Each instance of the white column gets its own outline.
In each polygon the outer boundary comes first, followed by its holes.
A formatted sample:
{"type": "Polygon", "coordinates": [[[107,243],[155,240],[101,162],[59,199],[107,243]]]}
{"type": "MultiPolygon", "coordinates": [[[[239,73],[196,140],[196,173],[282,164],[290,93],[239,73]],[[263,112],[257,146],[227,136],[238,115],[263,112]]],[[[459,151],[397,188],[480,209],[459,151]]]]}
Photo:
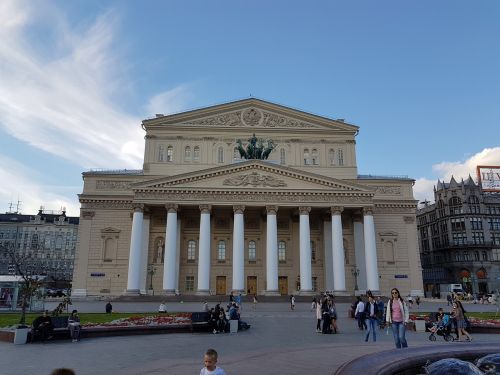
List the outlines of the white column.
{"type": "Polygon", "coordinates": [[[210,257],[211,253],[211,221],[210,223],[211,206],[207,205],[200,205],[200,231],[199,240],[198,263],[198,279],[197,294],[202,295],[210,295],[210,271],[211,261],[210,257]]]}
{"type": "Polygon", "coordinates": [[[334,293],[341,294],[345,294],[346,290],[345,284],[345,255],[343,245],[343,240],[342,225],[341,214],[343,210],[343,207],[331,207],[332,231],[332,251],[333,265],[334,287],[334,293]]]}
{"type": "Polygon", "coordinates": [[[299,207],[300,217],[300,292],[305,294],[312,292],[312,275],[311,256],[310,239],[310,235],[309,212],[311,211],[311,207],[299,207]]]}
{"type": "Polygon", "coordinates": [[[150,219],[149,215],[145,215],[143,219],[142,241],[141,258],[141,262],[140,285],[140,294],[147,294],[147,278],[148,264],[149,242],[149,233],[150,219]]]}
{"type": "Polygon", "coordinates": [[[364,236],[363,221],[361,215],[359,215],[354,217],[353,225],[354,229],[354,237],[355,259],[355,265],[351,271],[355,271],[358,275],[357,276],[357,282],[359,294],[365,294],[367,289],[366,272],[364,245],[364,236]]]}
{"type": "Polygon", "coordinates": [[[129,261],[127,285],[127,294],[140,294],[140,283],[141,265],[142,261],[141,256],[142,241],[143,221],[143,206],[139,204],[134,210],[132,222],[132,226],[129,256],[129,261]]]}
{"type": "Polygon", "coordinates": [[[234,214],[233,243],[233,270],[232,291],[239,293],[244,293],[244,214],[245,206],[233,206],[234,214]]]}
{"type": "Polygon", "coordinates": [[[325,219],[323,222],[324,261],[325,283],[325,291],[333,291],[334,287],[333,280],[333,268],[332,245],[332,230],[331,221],[325,219]]]}
{"type": "MultiPolygon", "coordinates": [[[[177,240],[176,258],[176,262],[175,273],[176,274],[175,281],[175,290],[176,294],[180,294],[179,288],[180,270],[180,263],[181,245],[181,241],[177,240]]],[[[181,220],[178,215],[177,220],[177,239],[181,239],[181,220]]]]}
{"type": "Polygon", "coordinates": [[[278,257],[277,234],[277,214],[278,206],[266,206],[267,216],[267,223],[266,246],[266,295],[279,295],[278,282],[278,257]]]}
{"type": "Polygon", "coordinates": [[[364,216],[364,233],[365,251],[366,271],[367,285],[367,289],[373,292],[379,292],[379,280],[377,256],[376,244],[375,229],[374,224],[373,213],[372,208],[364,208],[363,212],[364,216]]]}
{"type": "Polygon", "coordinates": [[[175,295],[177,273],[176,270],[177,248],[177,213],[178,205],[172,204],[166,205],[167,213],[167,219],[165,243],[164,271],[163,280],[163,289],[166,294],[171,295],[175,295]]]}

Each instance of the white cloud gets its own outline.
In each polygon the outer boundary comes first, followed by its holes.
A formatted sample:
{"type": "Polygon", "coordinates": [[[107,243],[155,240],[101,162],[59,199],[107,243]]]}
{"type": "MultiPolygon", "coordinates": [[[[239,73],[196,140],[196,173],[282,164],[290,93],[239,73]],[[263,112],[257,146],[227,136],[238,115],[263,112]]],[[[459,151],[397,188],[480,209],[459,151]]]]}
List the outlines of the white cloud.
{"type": "Polygon", "coordinates": [[[48,210],[59,210],[64,206],[68,216],[79,216],[79,204],[76,198],[76,194],[81,191],[81,186],[50,186],[37,184],[33,182],[41,179],[40,172],[30,168],[10,158],[0,156],[0,180],[3,182],[0,185],[0,202],[11,202],[16,204],[18,198],[22,203],[19,211],[26,214],[35,214],[42,204],[48,210]]]}
{"type": "Polygon", "coordinates": [[[476,170],[477,165],[491,165],[496,166],[500,165],[500,147],[496,147],[494,148],[486,148],[463,161],[450,162],[446,161],[433,165],[432,168],[437,177],[434,181],[426,178],[420,178],[415,181],[414,191],[415,199],[422,201],[427,200],[433,202],[434,200],[433,188],[437,183],[438,179],[445,182],[449,182],[452,176],[459,182],[463,179],[466,179],[470,175],[477,183],[476,170]]]}
{"type": "MultiPolygon", "coordinates": [[[[71,25],[54,5],[49,10],[32,8],[40,4],[6,1],[0,4],[0,68],[2,73],[0,80],[0,126],[11,135],[33,146],[72,161],[84,168],[96,167],[113,168],[141,168],[144,146],[144,132],[141,127],[141,119],[120,109],[118,101],[122,90],[130,85],[122,69],[124,59],[114,52],[117,17],[112,10],[99,16],[94,23],[82,30],[80,25],[71,25]],[[47,35],[57,36],[47,42],[41,49],[30,43],[28,36],[33,34],[33,27],[43,28],[47,35]],[[38,10],[44,14],[39,16],[38,10]]],[[[148,107],[157,111],[181,110],[188,93],[185,85],[152,97],[148,107]]]]}
{"type": "Polygon", "coordinates": [[[150,114],[170,114],[179,112],[185,108],[185,103],[192,99],[192,95],[187,85],[183,85],[170,90],[168,90],[158,94],[151,98],[146,108],[147,112],[150,114]]]}

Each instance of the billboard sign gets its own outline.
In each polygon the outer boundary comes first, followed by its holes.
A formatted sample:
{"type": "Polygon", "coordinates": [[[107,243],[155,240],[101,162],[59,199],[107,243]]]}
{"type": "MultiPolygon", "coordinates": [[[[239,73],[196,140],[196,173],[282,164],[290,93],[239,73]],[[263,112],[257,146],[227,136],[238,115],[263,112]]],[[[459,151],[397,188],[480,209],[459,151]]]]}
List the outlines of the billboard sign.
{"type": "Polygon", "coordinates": [[[500,192],[500,166],[477,166],[478,181],[481,186],[483,191],[490,192],[500,192]]]}

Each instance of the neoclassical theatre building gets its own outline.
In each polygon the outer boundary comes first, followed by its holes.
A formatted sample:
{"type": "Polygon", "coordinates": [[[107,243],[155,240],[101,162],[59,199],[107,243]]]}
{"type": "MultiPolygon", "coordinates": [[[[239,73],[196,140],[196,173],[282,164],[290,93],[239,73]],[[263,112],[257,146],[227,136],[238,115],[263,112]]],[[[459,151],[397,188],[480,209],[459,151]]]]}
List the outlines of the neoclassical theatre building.
{"type": "Polygon", "coordinates": [[[95,171],[83,173],[84,187],[79,197],[81,205],[79,236],[73,282],[73,296],[140,294],[174,294],[225,295],[233,291],[261,295],[310,294],[326,290],[342,295],[361,293],[368,289],[387,295],[391,287],[397,287],[404,293],[422,294],[422,275],[416,233],[416,203],[412,193],[413,180],[405,177],[358,176],[356,161],[356,138],[359,128],[340,119],[330,119],[253,98],[249,98],[216,106],[144,120],[142,126],[145,131],[145,150],[143,170],[95,171]],[[249,157],[254,149],[260,149],[269,158],[249,157]]]}

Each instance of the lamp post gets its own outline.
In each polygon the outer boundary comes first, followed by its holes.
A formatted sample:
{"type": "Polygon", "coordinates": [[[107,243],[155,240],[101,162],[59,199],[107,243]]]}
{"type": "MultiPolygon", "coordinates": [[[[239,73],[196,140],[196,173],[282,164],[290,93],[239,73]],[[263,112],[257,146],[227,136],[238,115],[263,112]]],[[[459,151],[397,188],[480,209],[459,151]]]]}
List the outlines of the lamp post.
{"type": "Polygon", "coordinates": [[[153,277],[156,271],[155,267],[151,265],[148,266],[148,270],[147,272],[150,277],[150,285],[149,289],[153,291],[153,295],[154,295],[153,286],[153,277]]]}
{"type": "Polygon", "coordinates": [[[354,276],[355,280],[355,293],[358,289],[358,284],[357,279],[360,274],[360,270],[356,267],[353,267],[351,270],[351,274],[354,276]]]}

